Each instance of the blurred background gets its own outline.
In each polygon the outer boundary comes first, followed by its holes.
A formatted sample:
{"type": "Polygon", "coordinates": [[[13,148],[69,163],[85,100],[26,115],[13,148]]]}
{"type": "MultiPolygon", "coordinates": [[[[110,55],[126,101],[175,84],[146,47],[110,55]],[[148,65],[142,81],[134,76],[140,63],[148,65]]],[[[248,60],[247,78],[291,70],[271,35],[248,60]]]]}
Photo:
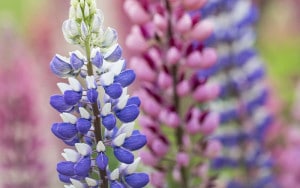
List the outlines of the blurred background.
{"type": "MultiPolygon", "coordinates": [[[[0,98],[1,103],[0,112],[0,151],[8,154],[0,156],[0,185],[8,186],[15,183],[15,187],[57,187],[58,183],[55,167],[57,161],[61,160],[60,153],[63,146],[50,132],[51,123],[56,121],[59,116],[48,104],[49,96],[58,92],[56,84],[59,80],[49,71],[49,63],[55,53],[67,54],[69,50],[75,48],[66,43],[61,32],[61,24],[68,16],[69,0],[13,0],[7,1],[1,0],[0,5],[0,98]],[[30,177],[35,177],[36,182],[32,182],[30,177]]],[[[269,81],[276,96],[276,102],[280,105],[282,117],[288,121],[291,117],[291,108],[294,101],[296,89],[300,82],[300,0],[256,0],[257,5],[261,8],[261,19],[258,25],[258,41],[257,46],[268,67],[269,81]]],[[[117,28],[121,45],[124,46],[125,35],[129,29],[124,18],[122,7],[122,0],[98,1],[106,19],[105,24],[117,28]]]]}

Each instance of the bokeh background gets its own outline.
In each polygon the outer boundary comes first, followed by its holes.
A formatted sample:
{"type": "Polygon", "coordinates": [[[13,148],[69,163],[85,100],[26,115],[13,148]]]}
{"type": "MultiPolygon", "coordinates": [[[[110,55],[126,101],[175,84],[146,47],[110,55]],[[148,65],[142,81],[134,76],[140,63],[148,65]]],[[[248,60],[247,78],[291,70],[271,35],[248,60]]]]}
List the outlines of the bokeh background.
{"type": "MultiPolygon", "coordinates": [[[[61,24],[68,16],[69,0],[0,0],[0,95],[1,99],[0,116],[0,152],[12,153],[6,158],[0,156],[0,184],[8,182],[26,181],[26,177],[20,178],[27,174],[27,179],[35,177],[37,181],[41,181],[40,187],[58,187],[59,183],[56,177],[55,166],[60,157],[60,153],[63,146],[50,132],[51,123],[58,119],[58,114],[48,105],[49,95],[59,92],[55,85],[59,80],[49,72],[49,62],[55,53],[66,54],[74,48],[66,43],[61,32],[61,24]],[[13,123],[23,126],[17,136],[12,133],[16,130],[7,128],[13,123]],[[18,161],[23,165],[21,169],[11,164],[14,160],[18,161]],[[36,137],[36,141],[32,143],[27,143],[28,137],[36,137]],[[5,135],[14,135],[12,140],[6,139],[5,135]],[[21,112],[27,112],[21,115],[19,119],[14,118],[21,112]],[[21,102],[28,99],[25,105],[21,102]],[[2,101],[13,101],[6,104],[2,101]],[[30,160],[25,156],[31,156],[30,160]]],[[[261,8],[261,18],[258,24],[258,41],[257,46],[268,68],[268,78],[276,97],[276,101],[280,106],[282,117],[288,122],[291,117],[291,109],[300,79],[300,0],[295,0],[257,0],[256,2],[261,8]]],[[[124,46],[124,38],[129,29],[122,10],[122,0],[101,0],[99,4],[104,13],[106,19],[105,24],[118,29],[120,36],[120,44],[124,46]]]]}

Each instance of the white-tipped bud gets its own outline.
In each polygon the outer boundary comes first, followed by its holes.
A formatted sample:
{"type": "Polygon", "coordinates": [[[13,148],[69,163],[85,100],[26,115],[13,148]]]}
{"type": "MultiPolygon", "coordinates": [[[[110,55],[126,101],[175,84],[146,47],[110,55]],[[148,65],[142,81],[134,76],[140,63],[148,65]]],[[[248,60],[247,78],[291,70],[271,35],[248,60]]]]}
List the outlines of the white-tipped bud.
{"type": "Polygon", "coordinates": [[[112,107],[111,103],[104,103],[106,104],[102,107],[101,114],[103,116],[105,116],[111,113],[111,109],[112,107]]]}
{"type": "Polygon", "coordinates": [[[117,38],[118,38],[116,30],[113,29],[109,27],[105,30],[105,32],[103,37],[102,46],[106,48],[109,47],[117,42],[117,38]]]}
{"type": "Polygon", "coordinates": [[[123,68],[125,61],[124,59],[121,59],[119,60],[110,67],[110,71],[116,76],[120,74],[123,68]]]}
{"type": "Polygon", "coordinates": [[[77,24],[75,20],[73,19],[69,19],[65,21],[64,22],[62,26],[62,30],[64,35],[67,37],[71,38],[76,36],[79,35],[79,32],[77,24]]]}
{"type": "Polygon", "coordinates": [[[92,32],[97,33],[98,33],[103,23],[103,15],[102,18],[100,14],[95,14],[93,17],[92,25],[92,29],[91,27],[92,32]]]}
{"type": "Polygon", "coordinates": [[[69,85],[65,83],[57,83],[58,88],[60,89],[61,93],[64,93],[65,91],[72,90],[72,87],[69,85]]]}
{"type": "Polygon", "coordinates": [[[99,141],[96,147],[97,152],[103,152],[107,149],[106,148],[103,142],[101,141],[99,141]]]}
{"type": "Polygon", "coordinates": [[[110,175],[110,180],[112,180],[113,181],[118,179],[120,174],[119,171],[118,167],[117,169],[113,170],[110,175]]]}
{"type": "Polygon", "coordinates": [[[71,19],[75,19],[76,17],[76,8],[75,7],[77,6],[71,6],[69,10],[69,18],[71,19]]]}
{"type": "Polygon", "coordinates": [[[114,81],[114,76],[113,72],[109,71],[110,72],[107,72],[101,75],[100,80],[102,85],[105,86],[111,85],[114,81]]]}
{"type": "Polygon", "coordinates": [[[118,103],[117,104],[117,108],[119,109],[123,109],[126,105],[129,98],[129,95],[124,95],[126,96],[121,96],[119,99],[118,103]]]}
{"type": "Polygon", "coordinates": [[[82,90],[82,88],[80,82],[76,79],[72,77],[69,77],[68,79],[69,83],[72,88],[72,90],[73,90],[78,92],[82,90]]]}
{"type": "Polygon", "coordinates": [[[88,90],[89,89],[93,89],[97,88],[96,85],[95,79],[94,76],[86,76],[86,81],[88,90]]]}
{"type": "Polygon", "coordinates": [[[85,119],[90,119],[91,117],[90,113],[84,108],[83,107],[79,107],[80,116],[85,119]]]}
{"type": "Polygon", "coordinates": [[[123,133],[119,135],[112,141],[112,144],[116,146],[120,146],[123,145],[124,142],[126,137],[126,133],[123,133]]]}
{"type": "Polygon", "coordinates": [[[81,181],[74,179],[71,178],[70,180],[75,188],[84,188],[85,187],[83,183],[81,183],[81,181]]]}
{"type": "Polygon", "coordinates": [[[88,35],[88,29],[86,24],[84,23],[86,22],[81,22],[81,34],[83,39],[86,39],[88,35]]]}
{"type": "Polygon", "coordinates": [[[126,174],[131,174],[135,172],[141,160],[141,158],[139,157],[135,159],[133,163],[128,165],[125,171],[126,174]]]}
{"type": "Polygon", "coordinates": [[[68,113],[61,113],[60,115],[63,121],[66,123],[76,124],[77,120],[77,117],[72,114],[68,113]]]}
{"type": "Polygon", "coordinates": [[[76,18],[78,19],[82,19],[83,17],[83,16],[80,4],[77,4],[76,11],[76,18]]]}
{"type": "Polygon", "coordinates": [[[126,134],[126,138],[131,136],[134,129],[135,122],[131,122],[129,123],[124,123],[119,129],[117,133],[117,135],[120,134],[126,133],[124,134],[126,134]]]}
{"type": "Polygon", "coordinates": [[[76,7],[78,4],[78,0],[71,0],[70,5],[76,7]]]}
{"type": "Polygon", "coordinates": [[[68,149],[64,149],[64,153],[62,153],[62,155],[65,159],[66,161],[77,162],[80,158],[80,154],[75,151],[76,150],[70,149],[66,148],[68,149]]]}
{"type": "Polygon", "coordinates": [[[94,179],[87,177],[85,179],[88,186],[90,186],[94,187],[98,185],[98,181],[94,179]]]}
{"type": "Polygon", "coordinates": [[[80,6],[83,7],[84,7],[85,1],[86,0],[80,0],[80,6]]]}
{"type": "Polygon", "coordinates": [[[78,152],[79,153],[83,156],[85,156],[90,155],[92,151],[91,147],[87,144],[83,143],[77,143],[76,142],[75,147],[78,152]]]}
{"type": "Polygon", "coordinates": [[[88,3],[86,2],[84,6],[84,16],[86,17],[90,16],[90,12],[88,3]]]}

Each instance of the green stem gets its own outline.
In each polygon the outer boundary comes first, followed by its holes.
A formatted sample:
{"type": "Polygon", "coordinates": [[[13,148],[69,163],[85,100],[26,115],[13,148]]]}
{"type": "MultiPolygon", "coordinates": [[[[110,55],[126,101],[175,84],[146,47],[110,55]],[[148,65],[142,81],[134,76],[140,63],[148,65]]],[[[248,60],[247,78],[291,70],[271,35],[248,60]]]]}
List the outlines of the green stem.
{"type": "MultiPolygon", "coordinates": [[[[92,104],[92,109],[94,117],[95,117],[94,124],[95,131],[94,131],[96,139],[96,143],[99,143],[97,142],[102,141],[101,121],[99,114],[101,114],[100,113],[97,102],[92,104]]],[[[90,59],[91,52],[89,38],[86,41],[85,45],[87,60],[88,62],[87,67],[88,75],[91,76],[93,75],[93,67],[90,59]]],[[[101,188],[108,188],[108,181],[107,177],[106,170],[104,170],[98,169],[100,174],[100,178],[102,181],[99,186],[101,188]]]]}
{"type": "MultiPolygon", "coordinates": [[[[180,98],[177,93],[176,89],[178,82],[178,65],[176,64],[171,67],[171,71],[173,83],[173,102],[175,109],[176,113],[180,114],[180,98]]],[[[176,130],[175,135],[176,139],[176,143],[178,147],[178,152],[182,152],[184,150],[182,141],[183,139],[183,134],[184,130],[181,124],[176,130]]],[[[168,19],[168,44],[166,45],[169,45],[170,41],[171,40],[173,35],[172,24],[171,18],[170,18],[172,14],[172,10],[169,0],[165,0],[165,4],[170,16],[168,19]]],[[[185,167],[181,167],[180,169],[181,179],[181,187],[188,188],[188,181],[187,170],[189,170],[185,167]]]]}

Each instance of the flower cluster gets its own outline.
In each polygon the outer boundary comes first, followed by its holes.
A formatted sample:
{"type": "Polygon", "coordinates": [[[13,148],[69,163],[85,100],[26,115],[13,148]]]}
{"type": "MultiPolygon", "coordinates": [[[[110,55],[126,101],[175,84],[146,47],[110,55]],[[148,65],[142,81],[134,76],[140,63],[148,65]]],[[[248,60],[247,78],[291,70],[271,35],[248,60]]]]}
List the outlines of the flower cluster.
{"type": "Polygon", "coordinates": [[[258,17],[258,11],[253,5],[251,1],[237,0],[221,0],[217,1],[209,1],[207,5],[201,10],[202,15],[213,21],[216,26],[214,33],[206,42],[207,45],[213,46],[217,49],[219,57],[218,62],[211,68],[200,72],[200,75],[206,76],[208,75],[217,80],[221,86],[220,99],[211,103],[211,109],[220,113],[220,117],[221,127],[215,135],[221,142],[225,148],[223,156],[211,161],[211,167],[218,170],[226,168],[232,169],[237,172],[228,184],[228,187],[244,187],[244,185],[255,187],[275,186],[273,176],[271,171],[272,167],[272,161],[264,146],[265,135],[268,129],[272,124],[273,118],[266,105],[269,91],[264,80],[265,72],[263,63],[254,47],[255,38],[255,34],[253,25],[258,17]]]}
{"type": "Polygon", "coordinates": [[[32,93],[36,91],[34,78],[30,77],[33,71],[28,64],[31,64],[31,59],[21,40],[17,36],[11,27],[5,28],[1,27],[0,32],[1,32],[0,41],[2,43],[6,42],[6,48],[1,48],[0,51],[2,58],[0,76],[0,88],[3,90],[0,93],[0,100],[1,104],[0,109],[0,148],[1,152],[0,161],[0,187],[11,188],[31,188],[48,187],[49,185],[47,170],[42,160],[42,149],[45,143],[41,141],[39,125],[40,117],[36,115],[35,109],[38,104],[36,98],[32,93]],[[14,53],[11,53],[11,49],[14,49],[14,53]],[[22,79],[22,85],[19,83],[22,79]],[[33,181],[32,177],[35,177],[33,181]]]}
{"type": "Polygon", "coordinates": [[[54,135],[61,139],[67,146],[75,146],[76,150],[67,148],[62,155],[67,160],[57,164],[57,170],[59,174],[59,179],[66,184],[65,188],[80,187],[98,187],[105,188],[110,187],[115,188],[128,187],[139,188],[144,186],[149,182],[148,174],[135,172],[141,158],[134,159],[134,155],[132,152],[142,148],[147,142],[145,135],[141,134],[138,130],[134,130],[134,122],[139,114],[139,107],[141,102],[138,97],[130,97],[127,92],[127,88],[135,79],[135,75],[134,71],[126,68],[126,62],[122,57],[122,50],[117,41],[117,33],[113,28],[103,28],[103,16],[100,10],[96,8],[95,0],[71,0],[69,19],[64,22],[62,27],[64,36],[68,43],[80,45],[85,51],[86,57],[79,51],[71,52],[69,57],[64,57],[57,54],[52,60],[50,66],[53,73],[59,77],[68,79],[68,83],[59,83],[57,84],[62,93],[51,96],[50,101],[51,106],[59,112],[63,122],[54,123],[51,129],[54,135]]]}
{"type": "Polygon", "coordinates": [[[145,114],[139,119],[142,127],[142,132],[146,134],[148,139],[148,150],[141,152],[142,161],[147,165],[152,166],[154,170],[151,176],[151,182],[154,187],[163,187],[167,185],[172,188],[179,185],[186,188],[201,184],[209,186],[214,178],[205,173],[207,168],[206,163],[208,158],[213,158],[218,155],[221,148],[220,142],[208,138],[217,128],[219,121],[218,115],[207,108],[206,103],[217,97],[220,91],[219,85],[205,78],[199,76],[198,71],[207,69],[215,63],[217,58],[215,50],[204,46],[203,41],[209,37],[213,29],[213,25],[206,20],[202,20],[199,13],[191,16],[190,12],[203,6],[205,1],[186,0],[182,1],[134,0],[125,0],[124,8],[133,25],[126,41],[127,47],[137,54],[131,58],[130,65],[136,72],[138,77],[140,90],[137,92],[143,102],[141,106],[145,114]]]}

